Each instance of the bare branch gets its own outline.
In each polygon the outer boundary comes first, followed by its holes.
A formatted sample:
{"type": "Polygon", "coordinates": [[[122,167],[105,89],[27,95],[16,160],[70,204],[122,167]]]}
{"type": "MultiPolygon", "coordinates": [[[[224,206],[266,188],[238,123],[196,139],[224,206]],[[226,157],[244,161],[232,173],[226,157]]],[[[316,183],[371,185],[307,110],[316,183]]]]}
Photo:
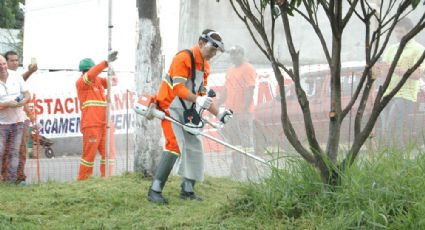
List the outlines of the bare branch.
{"type": "Polygon", "coordinates": [[[343,18],[341,27],[342,29],[345,28],[345,27],[350,19],[353,13],[354,12],[358,2],[358,0],[354,0],[353,2],[349,1],[348,1],[350,5],[350,7],[345,17],[343,18]]]}
{"type": "MultiPolygon", "coordinates": [[[[249,24],[246,18],[246,17],[247,16],[243,17],[236,8],[234,4],[234,0],[230,0],[231,5],[234,11],[242,21],[243,21],[247,28],[252,38],[257,46],[264,55],[270,60],[269,56],[267,52],[259,42],[255,36],[250,25],[249,24]]],[[[242,2],[239,1],[241,0],[236,0],[239,4],[245,14],[247,14],[247,12],[252,12],[247,8],[245,8],[242,2]]],[[[256,20],[255,16],[250,13],[250,20],[255,22],[258,23],[258,20],[256,20]]]]}
{"type": "Polygon", "coordinates": [[[275,5],[275,1],[273,0],[271,0],[270,4],[271,18],[272,22],[271,33],[271,45],[273,55],[274,53],[274,48],[275,32],[274,34],[275,28],[275,21],[276,21],[275,17],[273,13],[275,5]]]}
{"type": "Polygon", "coordinates": [[[331,58],[327,44],[322,32],[318,24],[317,17],[317,11],[313,12],[309,6],[308,2],[309,1],[303,0],[303,4],[304,4],[308,14],[308,16],[298,9],[294,10],[303,17],[313,28],[317,35],[322,46],[322,50],[323,50],[328,63],[329,63],[331,62],[331,58]]]}
{"type": "Polygon", "coordinates": [[[320,156],[323,151],[320,146],[316,138],[314,126],[312,122],[311,113],[308,100],[304,90],[301,86],[299,72],[299,52],[295,50],[292,38],[291,29],[287,12],[282,12],[281,18],[284,26],[284,30],[288,48],[291,56],[293,65],[292,64],[293,70],[293,78],[295,86],[297,98],[300,106],[303,112],[304,123],[307,136],[310,145],[313,150],[313,154],[320,156]]]}

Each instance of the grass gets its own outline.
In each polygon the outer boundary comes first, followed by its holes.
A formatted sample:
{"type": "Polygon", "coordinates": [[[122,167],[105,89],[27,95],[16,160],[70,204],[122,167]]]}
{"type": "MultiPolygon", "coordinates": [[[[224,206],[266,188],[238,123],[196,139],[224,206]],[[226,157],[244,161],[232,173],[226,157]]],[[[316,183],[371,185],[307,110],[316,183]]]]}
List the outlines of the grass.
{"type": "Polygon", "coordinates": [[[378,154],[371,159],[361,159],[343,175],[342,184],[332,190],[322,184],[318,175],[314,169],[303,161],[294,157],[289,158],[285,169],[273,171],[270,177],[259,183],[238,183],[222,178],[208,178],[201,184],[197,185],[196,191],[206,199],[202,202],[192,201],[183,201],[178,198],[180,179],[172,176],[165,190],[165,195],[170,201],[170,205],[157,205],[146,201],[146,192],[151,182],[135,173],[106,179],[96,178],[84,182],[64,183],[53,182],[28,186],[0,185],[0,229],[339,229],[425,229],[425,154],[416,152],[416,158],[410,158],[404,153],[391,152],[378,154]]]}
{"type": "Polygon", "coordinates": [[[342,175],[342,184],[332,189],[322,185],[320,178],[314,169],[305,162],[296,158],[289,162],[284,170],[275,170],[270,178],[259,184],[251,184],[242,188],[243,197],[236,199],[228,210],[234,215],[242,215],[246,213],[255,212],[258,220],[266,224],[270,220],[275,220],[287,229],[412,229],[425,229],[425,178],[425,156],[423,152],[413,158],[407,157],[411,154],[391,151],[386,153],[378,154],[371,159],[364,158],[342,175]]]}
{"type": "Polygon", "coordinates": [[[240,184],[225,179],[213,178],[207,178],[201,185],[197,186],[198,193],[206,199],[201,203],[194,201],[184,201],[178,198],[180,180],[176,177],[171,178],[164,192],[170,201],[170,205],[157,205],[147,201],[146,196],[150,181],[135,174],[130,174],[120,177],[112,177],[108,179],[95,178],[84,182],[72,183],[48,183],[37,185],[22,186],[8,185],[0,185],[0,229],[180,229],[191,228],[205,229],[212,228],[216,229],[220,228],[220,214],[227,201],[237,196],[240,184]]]}

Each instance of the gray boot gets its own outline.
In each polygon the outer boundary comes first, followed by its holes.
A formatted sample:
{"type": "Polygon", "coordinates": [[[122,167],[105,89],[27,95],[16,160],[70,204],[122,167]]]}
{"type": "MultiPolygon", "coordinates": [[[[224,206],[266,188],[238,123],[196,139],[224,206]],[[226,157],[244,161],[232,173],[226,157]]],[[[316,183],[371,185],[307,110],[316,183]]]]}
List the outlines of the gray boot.
{"type": "Polygon", "coordinates": [[[178,157],[178,156],[165,151],[162,154],[160,162],[156,172],[155,175],[153,182],[149,190],[148,195],[148,200],[155,203],[162,204],[167,204],[168,200],[162,196],[162,191],[164,187],[170,173],[178,157]]]}
{"type": "Polygon", "coordinates": [[[189,200],[193,200],[202,201],[203,199],[195,194],[194,191],[195,180],[192,180],[187,178],[183,178],[181,186],[181,190],[180,197],[182,199],[189,200]]]}

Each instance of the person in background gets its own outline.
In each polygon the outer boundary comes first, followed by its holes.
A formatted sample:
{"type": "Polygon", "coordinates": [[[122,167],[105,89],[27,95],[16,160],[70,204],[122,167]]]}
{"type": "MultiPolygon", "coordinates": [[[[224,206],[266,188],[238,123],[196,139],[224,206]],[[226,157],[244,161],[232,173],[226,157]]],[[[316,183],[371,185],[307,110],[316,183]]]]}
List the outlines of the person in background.
{"type": "Polygon", "coordinates": [[[4,180],[15,183],[17,182],[17,170],[19,162],[19,149],[22,139],[25,117],[23,111],[23,107],[30,99],[30,94],[24,81],[21,75],[19,75],[16,71],[8,70],[6,59],[2,56],[0,56],[0,131],[0,165],[3,165],[3,159],[5,159],[7,167],[7,177],[2,179],[4,180]],[[7,154],[6,158],[2,157],[7,154]]]}
{"type": "MultiPolygon", "coordinates": [[[[223,128],[223,133],[226,138],[232,145],[236,145],[241,147],[246,151],[253,151],[253,129],[253,99],[256,77],[256,71],[252,65],[246,60],[243,47],[236,45],[228,50],[228,52],[232,63],[227,70],[224,87],[219,100],[219,104],[223,103],[226,108],[232,109],[233,113],[233,118],[231,122],[223,128]]],[[[230,168],[231,176],[237,179],[242,179],[242,174],[245,168],[247,177],[253,175],[255,168],[252,160],[243,155],[238,152],[232,152],[232,164],[230,168]]]]}
{"type": "MultiPolygon", "coordinates": [[[[24,184],[26,179],[25,170],[25,166],[28,152],[29,130],[31,123],[36,124],[35,116],[28,106],[28,102],[24,106],[24,114],[25,118],[22,139],[19,151],[19,161],[17,175],[17,183],[24,184]]],[[[5,53],[7,65],[9,70],[11,70],[19,72],[18,68],[20,66],[18,54],[14,51],[9,51],[5,53]]],[[[35,73],[38,69],[37,63],[32,63],[28,66],[28,70],[22,74],[24,81],[28,80],[34,72],[35,73]]],[[[6,160],[3,158],[2,176],[6,176],[7,168],[7,164],[5,164],[6,160]]],[[[4,154],[5,158],[8,154],[4,154]]]]}
{"type": "MultiPolygon", "coordinates": [[[[7,52],[6,52],[4,57],[6,58],[8,68],[11,70],[18,71],[19,65],[20,65],[19,61],[19,57],[17,53],[14,51],[9,51],[7,52]]],[[[23,77],[25,81],[28,80],[29,77],[38,70],[38,68],[37,63],[31,63],[30,65],[29,63],[28,69],[27,71],[22,73],[22,77],[23,77]]]]}
{"type": "MultiPolygon", "coordinates": [[[[98,76],[110,63],[107,61],[103,61],[96,65],[91,58],[85,58],[80,61],[79,65],[79,69],[82,73],[76,83],[77,93],[81,108],[81,130],[83,137],[83,150],[77,180],[85,180],[92,176],[95,157],[97,152],[99,151],[101,158],[100,170],[102,178],[106,175],[105,171],[106,155],[106,139],[107,125],[110,125],[111,130],[109,166],[109,174],[112,174],[115,153],[113,133],[114,129],[112,123],[107,120],[107,99],[105,95],[105,90],[107,87],[107,79],[98,76]]],[[[111,62],[116,61],[118,52],[114,51],[109,54],[108,60],[111,62]]],[[[117,80],[114,74],[111,80],[113,85],[117,85],[117,80]]]]}
{"type": "MultiPolygon", "coordinates": [[[[419,79],[422,71],[424,70],[425,62],[416,71],[412,73],[403,86],[393,98],[382,112],[381,117],[383,126],[382,129],[383,133],[382,134],[385,139],[385,144],[389,146],[396,144],[400,147],[405,147],[409,138],[407,138],[407,131],[411,131],[413,123],[408,118],[409,114],[413,113],[415,108],[419,89],[419,79]]],[[[394,89],[401,79],[404,73],[416,63],[424,51],[425,48],[419,43],[412,39],[406,45],[401,55],[384,96],[394,89]]],[[[410,19],[404,18],[399,21],[394,30],[395,35],[399,41],[413,28],[413,24],[410,19]]],[[[383,55],[383,69],[385,74],[395,56],[399,46],[399,43],[389,46],[383,55]]]]}
{"type": "Polygon", "coordinates": [[[165,139],[165,147],[151,185],[148,192],[148,200],[155,203],[164,204],[168,203],[167,199],[163,197],[162,192],[171,171],[177,159],[180,157],[180,161],[178,173],[182,178],[180,198],[187,200],[203,200],[194,191],[195,182],[203,181],[204,165],[204,156],[202,143],[200,138],[197,134],[201,131],[198,127],[199,123],[198,119],[200,110],[207,110],[216,116],[221,122],[226,123],[231,117],[231,113],[225,109],[218,111],[218,109],[213,103],[212,98],[207,96],[206,91],[210,69],[209,60],[215,56],[218,51],[224,52],[224,46],[221,36],[214,30],[206,29],[201,34],[196,45],[188,50],[184,50],[176,54],[169,69],[168,73],[163,80],[158,93],[156,97],[158,109],[164,111],[166,115],[171,117],[184,125],[183,128],[168,120],[162,120],[162,128],[165,139]]]}

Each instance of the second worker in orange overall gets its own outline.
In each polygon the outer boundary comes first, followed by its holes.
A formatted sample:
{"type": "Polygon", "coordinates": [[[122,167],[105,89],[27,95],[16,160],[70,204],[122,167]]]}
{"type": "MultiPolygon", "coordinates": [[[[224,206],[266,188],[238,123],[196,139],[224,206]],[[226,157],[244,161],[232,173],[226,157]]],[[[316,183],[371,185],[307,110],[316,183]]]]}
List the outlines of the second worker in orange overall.
{"type": "MultiPolygon", "coordinates": [[[[99,151],[101,156],[100,172],[102,177],[105,176],[106,144],[107,118],[107,102],[105,94],[105,90],[107,87],[107,79],[98,76],[104,69],[108,67],[108,61],[103,61],[96,65],[94,63],[89,57],[80,61],[79,69],[83,73],[76,83],[76,87],[81,109],[81,131],[83,135],[83,151],[80,163],[78,180],[84,180],[93,175],[93,170],[94,162],[97,151],[99,151]]],[[[115,148],[114,150],[113,127],[111,128],[109,170],[111,175],[114,162],[115,148]]],[[[117,52],[113,51],[109,56],[108,60],[115,61],[117,57],[117,52]]],[[[112,85],[116,85],[116,78],[112,78],[112,85]]]]}

